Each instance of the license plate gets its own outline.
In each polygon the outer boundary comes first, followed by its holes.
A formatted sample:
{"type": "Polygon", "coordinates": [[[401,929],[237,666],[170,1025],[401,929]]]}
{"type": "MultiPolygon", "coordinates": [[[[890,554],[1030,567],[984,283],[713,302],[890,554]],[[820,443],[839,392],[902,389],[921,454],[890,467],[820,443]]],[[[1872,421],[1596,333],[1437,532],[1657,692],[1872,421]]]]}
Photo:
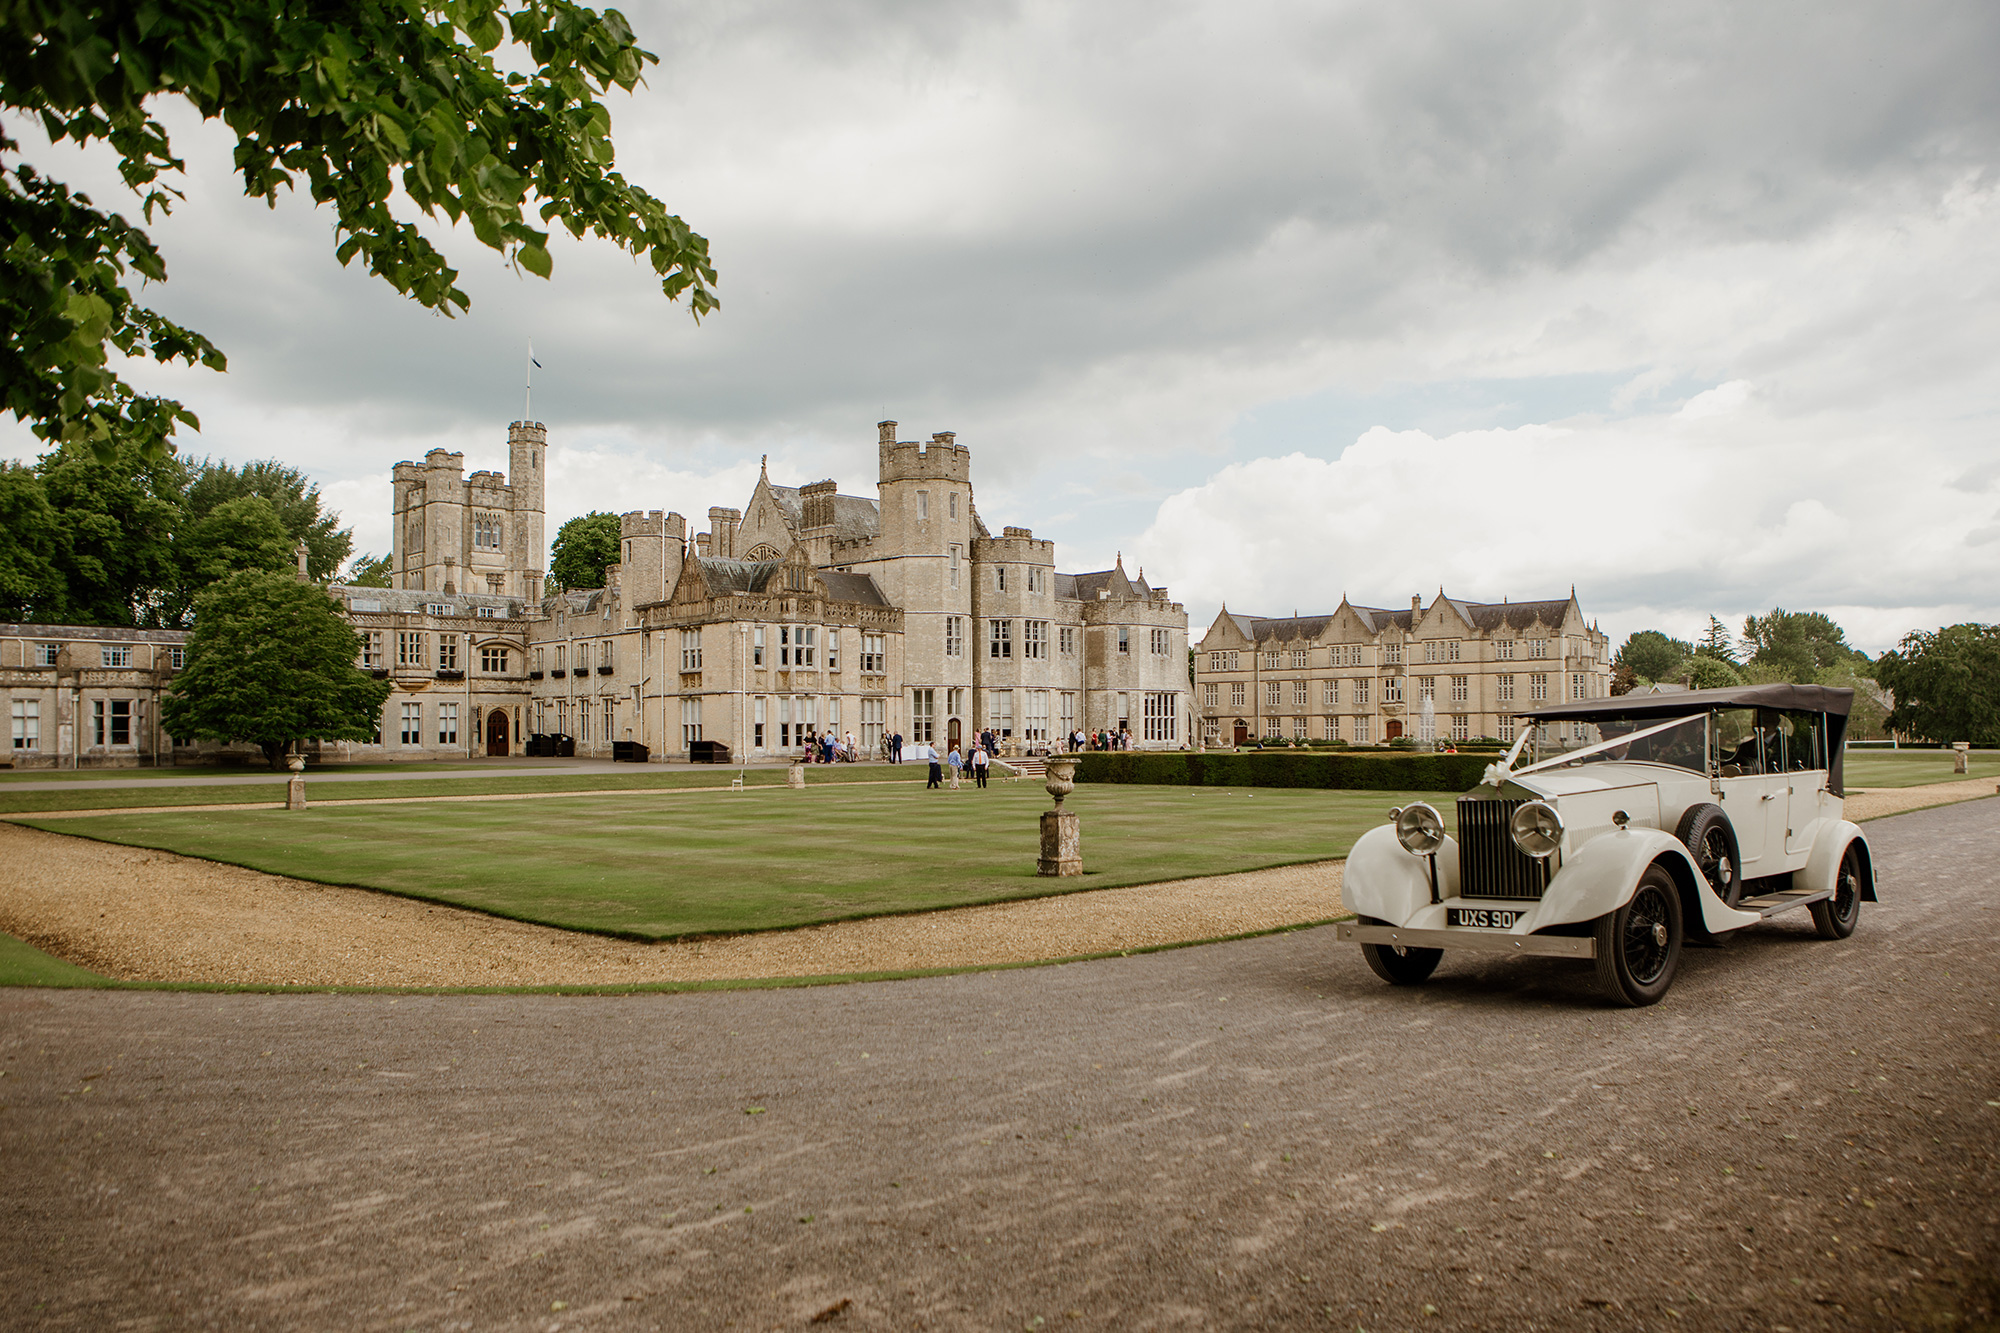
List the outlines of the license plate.
{"type": "Polygon", "coordinates": [[[1526,913],[1521,909],[1492,909],[1448,908],[1447,925],[1498,928],[1510,928],[1526,913]]]}

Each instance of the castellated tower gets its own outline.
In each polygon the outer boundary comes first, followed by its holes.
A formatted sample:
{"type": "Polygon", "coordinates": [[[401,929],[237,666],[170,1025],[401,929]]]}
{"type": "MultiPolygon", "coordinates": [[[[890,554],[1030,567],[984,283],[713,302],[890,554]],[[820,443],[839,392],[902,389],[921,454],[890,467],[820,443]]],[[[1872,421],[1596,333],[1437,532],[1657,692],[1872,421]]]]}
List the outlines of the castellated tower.
{"type": "Polygon", "coordinates": [[[514,513],[505,549],[510,567],[507,592],[535,604],[541,600],[546,569],[545,490],[547,430],[540,422],[516,421],[510,425],[508,437],[514,513]]]}
{"type": "MultiPolygon", "coordinates": [[[[969,449],[956,444],[953,432],[938,432],[926,443],[896,441],[896,421],[878,422],[880,529],[868,568],[891,603],[905,608],[905,675],[913,685],[970,689],[972,653],[977,639],[971,617],[973,515],[969,449]]],[[[947,697],[937,698],[938,718],[947,716],[947,697]]]]}
{"type": "Polygon", "coordinates": [[[656,511],[631,511],[620,516],[623,601],[628,610],[670,599],[684,561],[686,544],[686,520],[680,513],[656,511]]]}

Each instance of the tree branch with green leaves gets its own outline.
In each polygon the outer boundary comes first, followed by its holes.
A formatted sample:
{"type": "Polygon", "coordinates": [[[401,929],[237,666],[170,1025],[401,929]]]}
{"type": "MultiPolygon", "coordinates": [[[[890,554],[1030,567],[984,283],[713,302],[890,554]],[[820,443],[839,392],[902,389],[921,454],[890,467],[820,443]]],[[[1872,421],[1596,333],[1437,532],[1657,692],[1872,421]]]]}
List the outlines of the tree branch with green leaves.
{"type": "MultiPolygon", "coordinates": [[[[650,265],[668,299],[685,298],[696,319],[718,308],[707,241],[614,169],[610,114],[598,95],[636,87],[655,56],[639,47],[623,15],[559,0],[531,0],[511,7],[485,0],[377,0],[337,5],[237,0],[0,0],[0,107],[36,118],[51,140],[110,144],[147,220],[182,197],[162,179],[183,167],[149,102],[161,96],[182,96],[206,119],[220,118],[236,136],[234,162],[248,195],[274,205],[280,191],[301,189],[335,212],[336,254],[447,316],[470,306],[455,271],[405,211],[467,224],[476,238],[526,272],[549,277],[551,228],[607,239],[650,265]],[[510,40],[534,71],[501,70],[492,54],[510,40]]],[[[19,144],[0,137],[0,306],[9,320],[0,360],[5,407],[53,442],[86,441],[108,457],[120,441],[163,453],[177,424],[199,425],[179,403],[137,392],[110,368],[109,352],[225,368],[223,354],[206,339],[137,304],[129,280],[165,281],[165,264],[143,230],[21,163],[19,144]]]]}

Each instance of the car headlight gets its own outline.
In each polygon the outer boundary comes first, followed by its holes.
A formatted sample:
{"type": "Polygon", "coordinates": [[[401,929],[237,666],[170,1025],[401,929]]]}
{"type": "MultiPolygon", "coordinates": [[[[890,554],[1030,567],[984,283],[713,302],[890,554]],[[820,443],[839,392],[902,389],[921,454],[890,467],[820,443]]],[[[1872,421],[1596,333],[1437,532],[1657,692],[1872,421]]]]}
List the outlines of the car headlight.
{"type": "Polygon", "coordinates": [[[1510,820],[1510,833],[1517,847],[1532,858],[1542,859],[1551,855],[1559,848],[1564,829],[1560,815],[1551,805],[1541,801],[1527,801],[1517,808],[1510,820]]]}
{"type": "Polygon", "coordinates": [[[1405,849],[1414,855],[1423,856],[1433,854],[1442,844],[1445,836],[1442,818],[1435,808],[1425,803],[1417,802],[1401,809],[1395,813],[1395,827],[1398,840],[1405,849]]]}

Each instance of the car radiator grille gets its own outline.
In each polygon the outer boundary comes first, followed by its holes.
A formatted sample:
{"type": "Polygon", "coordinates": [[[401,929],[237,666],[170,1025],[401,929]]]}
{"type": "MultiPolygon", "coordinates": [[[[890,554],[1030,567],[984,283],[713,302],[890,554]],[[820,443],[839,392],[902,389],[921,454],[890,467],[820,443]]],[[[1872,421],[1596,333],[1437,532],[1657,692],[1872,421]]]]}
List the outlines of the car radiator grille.
{"type": "Polygon", "coordinates": [[[1468,898],[1540,899],[1545,889],[1545,868],[1515,846],[1508,822],[1524,801],[1464,798],[1456,804],[1460,862],[1460,896],[1468,898]]]}

